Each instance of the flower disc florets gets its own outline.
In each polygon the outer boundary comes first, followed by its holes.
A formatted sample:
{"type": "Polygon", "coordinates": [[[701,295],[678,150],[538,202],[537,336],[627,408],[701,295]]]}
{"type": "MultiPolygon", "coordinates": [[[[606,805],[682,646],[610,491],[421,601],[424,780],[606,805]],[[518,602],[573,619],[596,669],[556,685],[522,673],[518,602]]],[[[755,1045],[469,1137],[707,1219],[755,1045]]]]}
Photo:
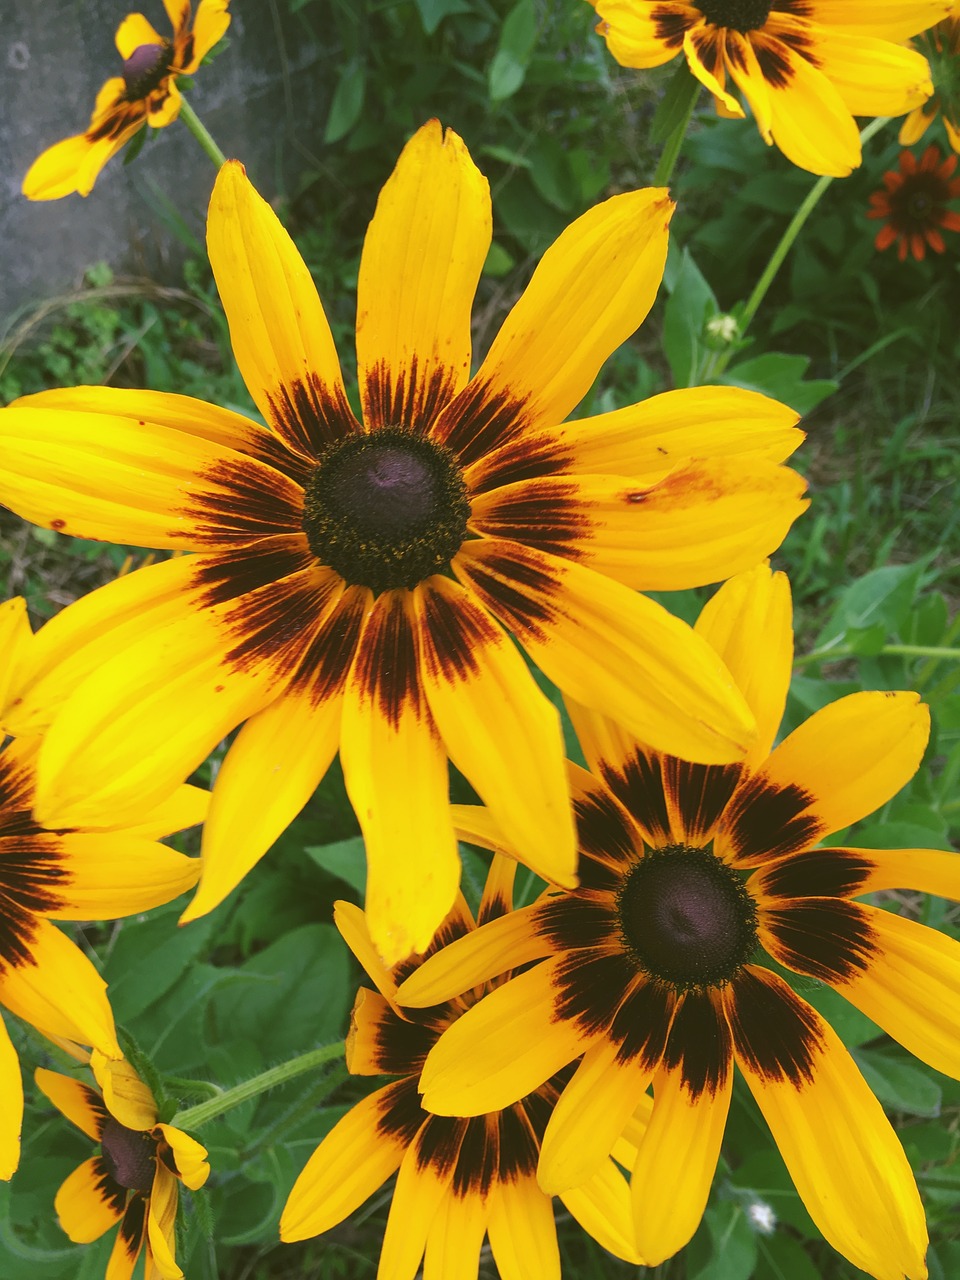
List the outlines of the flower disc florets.
{"type": "Polygon", "coordinates": [[[158,87],[170,70],[171,46],[167,41],[160,44],[150,43],[137,46],[123,64],[122,74],[126,88],[127,101],[138,101],[145,98],[158,87]]]}
{"type": "Polygon", "coordinates": [[[349,583],[367,586],[377,593],[402,586],[409,589],[447,566],[466,536],[470,508],[464,480],[448,449],[395,427],[371,435],[353,436],[328,448],[306,488],[303,525],[310,546],[317,558],[340,574],[349,583]]]}
{"type": "Polygon", "coordinates": [[[682,990],[725,984],[735,976],[757,946],[757,908],[738,875],[707,850],[677,845],[651,851],[633,867],[617,898],[620,925],[627,949],[645,972],[682,990]]]}
{"type": "Polygon", "coordinates": [[[719,27],[732,29],[744,33],[762,28],[766,22],[772,5],[771,0],[700,0],[697,5],[707,22],[719,27]]]}
{"type": "Polygon", "coordinates": [[[151,1192],[156,1166],[156,1141],[150,1134],[126,1127],[110,1116],[105,1122],[101,1136],[102,1159],[109,1172],[119,1185],[127,1189],[147,1194],[151,1192]]]}

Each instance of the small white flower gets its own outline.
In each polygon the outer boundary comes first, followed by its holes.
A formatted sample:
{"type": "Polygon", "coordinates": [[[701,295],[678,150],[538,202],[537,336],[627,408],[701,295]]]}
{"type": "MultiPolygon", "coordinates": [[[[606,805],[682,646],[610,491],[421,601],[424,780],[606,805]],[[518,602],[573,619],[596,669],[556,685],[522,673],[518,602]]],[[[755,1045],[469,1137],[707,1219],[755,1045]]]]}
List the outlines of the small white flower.
{"type": "Polygon", "coordinates": [[[747,1215],[751,1225],[759,1234],[768,1235],[773,1233],[776,1227],[777,1221],[776,1215],[771,1206],[764,1201],[756,1200],[748,1206],[747,1215]]]}
{"type": "Polygon", "coordinates": [[[739,324],[735,317],[729,314],[717,314],[707,321],[706,328],[708,335],[723,344],[728,345],[734,341],[739,335],[739,324]]]}

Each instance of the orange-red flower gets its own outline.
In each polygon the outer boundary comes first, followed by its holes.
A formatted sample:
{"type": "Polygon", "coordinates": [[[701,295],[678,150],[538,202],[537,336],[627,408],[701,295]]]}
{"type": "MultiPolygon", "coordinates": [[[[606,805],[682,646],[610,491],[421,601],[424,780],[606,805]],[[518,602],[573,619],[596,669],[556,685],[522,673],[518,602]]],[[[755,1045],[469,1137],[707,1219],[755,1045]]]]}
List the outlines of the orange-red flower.
{"type": "Polygon", "coordinates": [[[201,0],[193,20],[191,0],[163,0],[174,32],[167,40],[139,13],[128,14],[117,30],[114,42],[123,61],[121,74],[106,81],[99,92],[87,131],[59,142],[42,153],[32,165],[23,182],[22,193],[31,200],[57,199],[74,192],[87,196],[106,162],[146,125],[158,129],[176,121],[182,102],[175,78],[195,72],[208,51],[222,38],[230,22],[229,0],[201,0]]]}
{"type": "Polygon", "coordinates": [[[924,260],[927,245],[937,253],[943,253],[946,247],[940,230],[960,231],[960,213],[946,208],[948,202],[960,196],[960,178],[951,179],[959,162],[956,154],[944,160],[938,146],[929,145],[919,162],[911,151],[901,151],[898,171],[887,171],[883,177],[883,188],[872,193],[868,218],[887,220],[875,237],[876,249],[883,251],[898,241],[898,258],[904,262],[909,251],[916,261],[924,260]]]}

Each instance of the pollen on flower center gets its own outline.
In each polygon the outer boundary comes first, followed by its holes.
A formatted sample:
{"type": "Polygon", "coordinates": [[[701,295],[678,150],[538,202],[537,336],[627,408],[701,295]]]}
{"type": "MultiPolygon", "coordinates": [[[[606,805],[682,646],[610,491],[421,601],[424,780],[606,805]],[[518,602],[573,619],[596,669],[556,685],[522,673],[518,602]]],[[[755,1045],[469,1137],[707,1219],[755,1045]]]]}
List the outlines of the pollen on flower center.
{"type": "Polygon", "coordinates": [[[137,101],[145,98],[158,87],[170,70],[170,45],[165,42],[160,44],[144,44],[137,47],[124,62],[122,73],[126,89],[126,96],[129,101],[137,101]]]}
{"type": "Polygon", "coordinates": [[[738,876],[708,850],[671,846],[650,852],[633,868],[617,899],[620,926],[627,947],[644,972],[682,989],[706,987],[730,981],[757,946],[757,908],[738,876]]]}
{"type": "Polygon", "coordinates": [[[698,0],[697,5],[707,22],[719,27],[728,28],[744,33],[762,28],[766,22],[772,6],[772,0],[698,0]]]}
{"type": "Polygon", "coordinates": [[[396,587],[411,588],[431,574],[445,569],[465,538],[469,507],[464,480],[449,451],[426,439],[390,427],[372,435],[354,436],[329,447],[306,487],[303,527],[314,555],[352,584],[368,586],[376,593],[396,587]]]}
{"type": "Polygon", "coordinates": [[[112,1177],[122,1187],[147,1194],[151,1191],[156,1167],[156,1141],[150,1134],[127,1128],[110,1116],[105,1123],[101,1137],[102,1159],[112,1177]]]}

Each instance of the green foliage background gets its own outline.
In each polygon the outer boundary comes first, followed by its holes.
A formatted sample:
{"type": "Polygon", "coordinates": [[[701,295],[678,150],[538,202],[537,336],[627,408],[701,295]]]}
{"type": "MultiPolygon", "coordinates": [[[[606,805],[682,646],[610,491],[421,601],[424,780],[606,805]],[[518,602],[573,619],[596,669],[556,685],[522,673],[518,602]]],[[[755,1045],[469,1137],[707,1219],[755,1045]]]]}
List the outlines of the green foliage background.
{"type": "MultiPolygon", "coordinates": [[[[791,576],[797,608],[798,659],[785,730],[832,699],[858,689],[917,688],[932,707],[934,729],[924,768],[905,791],[848,837],[863,847],[948,847],[960,827],[960,670],[955,661],[910,650],[960,646],[958,559],[958,253],[918,265],[876,255],[865,200],[899,151],[892,126],[876,140],[860,172],[831,186],[722,379],[766,391],[810,415],[799,465],[811,480],[813,504],[775,560],[791,576]]],[[[476,347],[482,353],[543,250],[566,224],[599,198],[649,182],[658,154],[650,130],[669,72],[641,75],[617,68],[592,30],[595,16],[587,4],[489,0],[417,0],[413,3],[288,0],[308,40],[337,41],[343,58],[314,164],[288,196],[283,213],[318,281],[350,383],[355,281],[363,228],[406,137],[431,114],[458,130],[492,183],[496,233],[476,303],[476,347]]],[[[330,920],[337,897],[363,901],[363,848],[336,766],[307,808],[235,894],[211,916],[178,930],[176,905],[137,918],[73,931],[108,979],[116,1015],[185,1105],[205,1095],[190,1079],[226,1087],[342,1034],[360,976],[330,920]]],[[[765,147],[749,123],[718,121],[704,106],[687,141],[675,184],[679,208],[664,290],[645,327],[612,357],[579,413],[597,412],[703,379],[721,349],[706,325],[745,299],[787,221],[814,181],[765,147]]],[[[314,1145],[368,1086],[340,1069],[304,1078],[239,1107],[198,1134],[209,1148],[214,1176],[184,1215],[179,1257],[190,1280],[374,1277],[390,1188],[323,1240],[280,1247],[275,1229],[285,1196],[314,1145]]],[[[224,318],[205,261],[191,259],[181,288],[131,286],[94,267],[85,291],[13,319],[0,352],[0,401],[50,385],[103,381],[193,394],[254,413],[230,355],[224,318]]],[[[737,1092],[711,1202],[700,1230],[684,1253],[653,1270],[611,1260],[570,1221],[559,1218],[566,1276],[580,1280],[647,1275],[679,1280],[843,1280],[859,1274],[819,1239],[746,1090],[737,1092]],[[773,1209],[777,1227],[765,1235],[750,1216],[758,1200],[773,1209]]],[[[922,1188],[931,1228],[930,1272],[934,1280],[960,1275],[960,1085],[916,1062],[830,990],[797,978],[802,994],[832,1019],[897,1126],[922,1188]]],[[[89,1146],[32,1090],[21,1170],[0,1192],[0,1273],[4,1280],[90,1280],[103,1274],[111,1241],[80,1248],[66,1243],[51,1211],[55,1189],[89,1146]]],[[[7,595],[24,594],[37,622],[144,555],[35,529],[0,511],[0,575],[7,595]]],[[[960,914],[946,901],[887,894],[878,901],[959,937],[960,914]]],[[[12,1027],[25,1069],[58,1062],[46,1043],[21,1026],[12,1027]]],[[[464,849],[466,888],[475,898],[484,873],[480,855],[464,849]]],[[[660,598],[691,619],[706,591],[660,598]]],[[[197,780],[210,783],[222,749],[197,780]]],[[[484,1254],[481,1276],[496,1274],[484,1254]]]]}

